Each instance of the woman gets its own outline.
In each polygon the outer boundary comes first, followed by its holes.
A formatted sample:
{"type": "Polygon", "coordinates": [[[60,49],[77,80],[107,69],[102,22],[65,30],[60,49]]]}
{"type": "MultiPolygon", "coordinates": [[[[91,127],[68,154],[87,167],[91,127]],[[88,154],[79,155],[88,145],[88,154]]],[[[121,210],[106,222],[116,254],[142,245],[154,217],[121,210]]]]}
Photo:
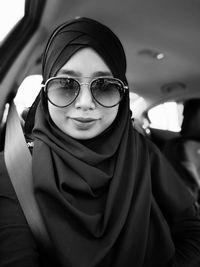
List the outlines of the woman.
{"type": "MultiPolygon", "coordinates": [[[[78,267],[83,266],[104,267],[109,266],[118,267],[127,266],[144,267],[179,266],[194,266],[200,258],[200,222],[199,211],[195,201],[182,184],[179,178],[152,143],[133,129],[129,107],[129,95],[126,77],[126,60],[123,48],[119,40],[112,31],[105,26],[91,19],[79,18],[63,24],[54,31],[45,49],[43,60],[43,89],[30,110],[24,130],[29,133],[33,126],[32,137],[34,142],[33,153],[33,172],[35,197],[39,205],[46,228],[48,232],[54,254],[48,256],[55,262],[52,266],[66,266],[78,267]]],[[[43,255],[44,247],[39,250],[31,235],[8,177],[2,174],[3,197],[5,202],[9,202],[10,208],[14,214],[7,209],[0,212],[5,219],[5,215],[18,223],[18,227],[12,228],[12,223],[2,230],[1,239],[3,260],[1,266],[39,266],[41,258],[46,261],[43,255]],[[17,248],[12,245],[16,238],[15,233],[18,237],[17,248]],[[5,190],[13,201],[6,200],[5,190]],[[12,240],[12,244],[6,246],[7,239],[12,240]]]]}

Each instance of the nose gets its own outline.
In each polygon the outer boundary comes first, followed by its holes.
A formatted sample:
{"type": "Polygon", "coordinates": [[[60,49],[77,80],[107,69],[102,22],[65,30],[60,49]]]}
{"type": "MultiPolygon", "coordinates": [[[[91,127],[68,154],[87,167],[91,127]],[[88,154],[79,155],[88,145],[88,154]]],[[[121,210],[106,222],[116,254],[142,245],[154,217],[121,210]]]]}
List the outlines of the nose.
{"type": "Polygon", "coordinates": [[[81,86],[79,94],[75,101],[75,107],[80,109],[87,110],[95,109],[95,104],[90,90],[89,85],[88,83],[83,83],[79,86],[81,86]]]}

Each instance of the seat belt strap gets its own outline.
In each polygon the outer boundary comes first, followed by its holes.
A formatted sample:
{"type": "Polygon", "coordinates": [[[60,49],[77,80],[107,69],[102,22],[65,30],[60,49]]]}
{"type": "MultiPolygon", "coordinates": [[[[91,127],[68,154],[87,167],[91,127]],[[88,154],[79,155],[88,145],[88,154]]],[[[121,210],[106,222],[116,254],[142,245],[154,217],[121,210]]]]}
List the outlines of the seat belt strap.
{"type": "Polygon", "coordinates": [[[39,243],[45,245],[46,248],[50,246],[50,242],[49,237],[42,218],[39,207],[36,201],[34,194],[33,186],[32,167],[32,157],[28,148],[23,132],[18,114],[14,102],[11,102],[10,106],[7,119],[5,141],[5,145],[4,154],[6,166],[12,183],[21,206],[26,219],[31,230],[34,236],[39,243]]]}

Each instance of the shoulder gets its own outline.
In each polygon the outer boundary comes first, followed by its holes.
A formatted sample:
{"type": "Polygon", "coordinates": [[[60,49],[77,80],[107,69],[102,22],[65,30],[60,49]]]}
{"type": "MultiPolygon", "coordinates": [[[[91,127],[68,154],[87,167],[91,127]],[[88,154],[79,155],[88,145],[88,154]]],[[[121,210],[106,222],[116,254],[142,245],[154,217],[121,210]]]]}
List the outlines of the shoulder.
{"type": "Polygon", "coordinates": [[[150,155],[157,154],[159,155],[162,154],[159,148],[152,142],[150,138],[139,131],[134,127],[133,129],[136,141],[137,144],[142,146],[150,155]]]}
{"type": "Polygon", "coordinates": [[[0,152],[0,197],[8,198],[12,198],[12,200],[16,200],[18,203],[17,198],[14,189],[10,180],[8,172],[6,166],[4,157],[4,153],[2,152],[0,152]]]}
{"type": "Polygon", "coordinates": [[[9,179],[9,177],[6,166],[4,156],[4,152],[0,152],[0,188],[2,188],[2,184],[4,184],[4,181],[8,179],[7,178],[9,179]]]}
{"type": "Polygon", "coordinates": [[[27,264],[35,267],[41,266],[39,262],[40,259],[38,249],[35,241],[28,225],[20,205],[9,177],[6,167],[4,157],[4,155],[1,151],[0,156],[0,219],[0,241],[1,239],[0,252],[1,257],[0,261],[2,266],[7,266],[7,264],[10,266],[27,266],[27,264]]]}

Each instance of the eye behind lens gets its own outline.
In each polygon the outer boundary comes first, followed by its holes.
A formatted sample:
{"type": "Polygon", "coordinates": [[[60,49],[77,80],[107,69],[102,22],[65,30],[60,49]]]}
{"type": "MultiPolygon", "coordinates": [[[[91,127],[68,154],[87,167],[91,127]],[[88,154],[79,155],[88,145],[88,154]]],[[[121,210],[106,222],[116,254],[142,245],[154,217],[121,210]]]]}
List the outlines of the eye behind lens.
{"type": "Polygon", "coordinates": [[[50,102],[54,105],[58,107],[65,107],[71,104],[76,98],[79,92],[79,83],[75,80],[71,78],[61,78],[55,77],[54,79],[50,80],[47,86],[47,97],[50,102]]]}
{"type": "Polygon", "coordinates": [[[100,105],[107,107],[112,107],[116,105],[121,101],[123,94],[123,84],[118,80],[114,78],[99,78],[95,80],[94,80],[91,85],[91,91],[94,98],[100,105]]]}

